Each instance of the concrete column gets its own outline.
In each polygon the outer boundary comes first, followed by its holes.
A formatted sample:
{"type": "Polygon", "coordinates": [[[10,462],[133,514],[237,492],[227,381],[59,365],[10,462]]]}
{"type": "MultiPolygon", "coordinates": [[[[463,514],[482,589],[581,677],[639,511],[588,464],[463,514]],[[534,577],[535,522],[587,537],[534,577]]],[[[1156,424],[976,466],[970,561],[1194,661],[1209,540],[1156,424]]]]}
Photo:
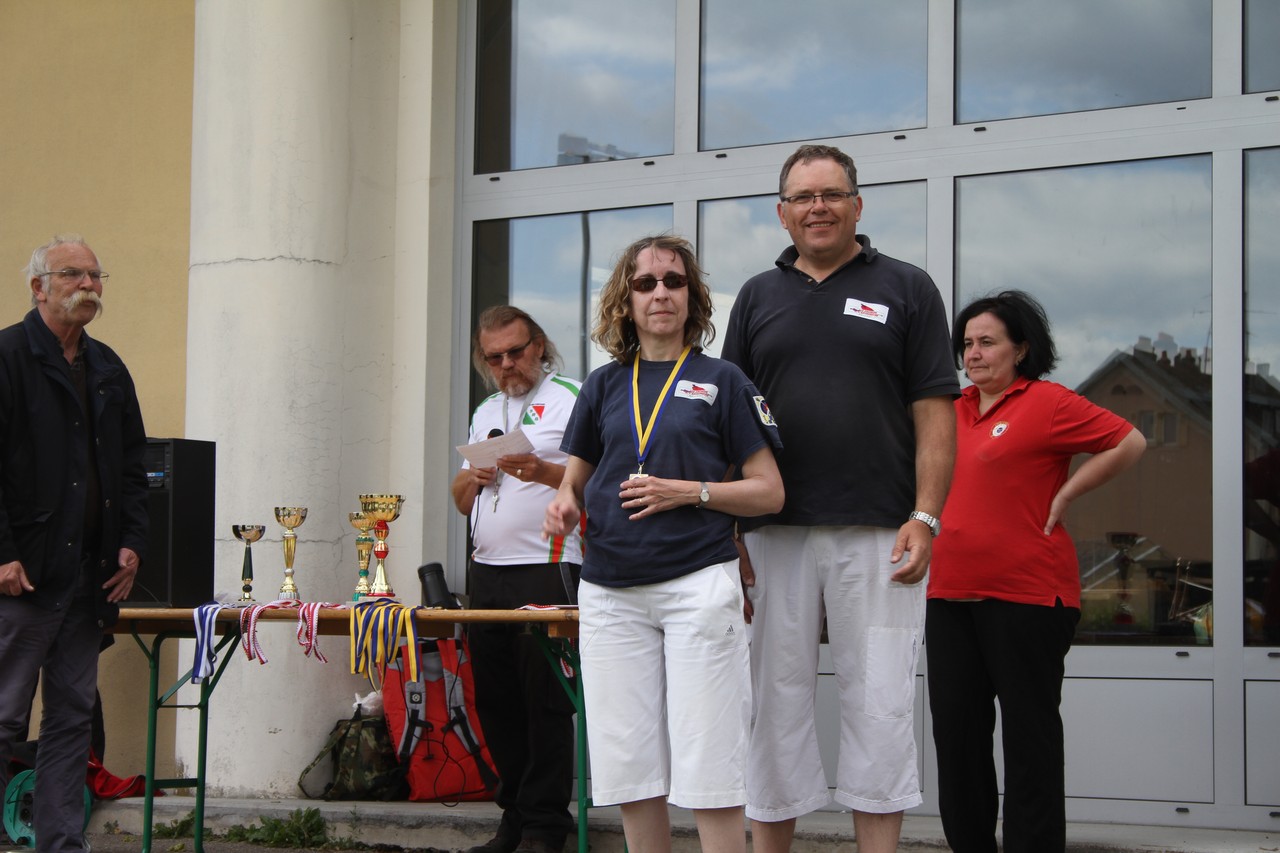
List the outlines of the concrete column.
{"type": "MultiPolygon", "coordinates": [[[[398,357],[418,358],[418,349],[399,345],[397,338],[422,334],[423,318],[402,317],[406,308],[419,313],[412,284],[396,262],[397,238],[413,225],[397,225],[398,114],[401,47],[401,3],[388,0],[197,0],[194,93],[187,436],[217,441],[216,589],[234,596],[238,591],[242,547],[231,535],[232,523],[265,523],[268,534],[255,546],[256,600],[272,601],[283,578],[282,531],[272,515],[277,505],[306,505],[309,517],[297,530],[296,580],[305,601],[349,602],[356,579],[352,530],[346,518],[360,492],[404,492],[409,499],[404,518],[391,526],[389,565],[395,566],[393,584],[408,585],[421,552],[422,444],[391,443],[393,421],[421,395],[423,364],[397,365],[398,357]]],[[[321,639],[328,665],[304,656],[290,625],[259,630],[269,664],[233,661],[214,696],[209,739],[209,792],[218,796],[293,795],[298,774],[317,752],[334,721],[350,714],[353,694],[371,689],[366,681],[349,675],[347,639],[321,639]]],[[[178,728],[178,763],[194,772],[195,719],[183,719],[178,728]]],[[[431,21],[428,14],[412,42],[431,44],[431,21]]],[[[403,598],[416,603],[416,585],[407,587],[403,598]]]]}

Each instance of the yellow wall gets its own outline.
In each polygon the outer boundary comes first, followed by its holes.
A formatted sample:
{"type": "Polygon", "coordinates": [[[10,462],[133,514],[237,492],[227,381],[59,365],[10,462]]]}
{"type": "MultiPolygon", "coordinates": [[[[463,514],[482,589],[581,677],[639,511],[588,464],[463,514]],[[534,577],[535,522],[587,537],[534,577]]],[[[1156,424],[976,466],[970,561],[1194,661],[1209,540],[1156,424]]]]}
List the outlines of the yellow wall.
{"type": "MultiPolygon", "coordinates": [[[[88,331],[118,351],[134,375],[149,436],[182,437],[184,429],[193,53],[195,9],[191,0],[0,0],[0,327],[20,320],[30,306],[30,294],[19,272],[35,248],[60,231],[83,234],[112,278],[104,291],[105,312],[88,331]]],[[[141,773],[146,664],[132,639],[124,638],[103,656],[101,680],[108,731],[107,767],[121,774],[141,773]]],[[[161,743],[162,774],[173,748],[161,743]]]]}
{"type": "Polygon", "coordinates": [[[119,351],[135,378],[149,435],[182,437],[184,420],[194,4],[176,0],[3,0],[0,4],[0,234],[0,323],[18,322],[29,307],[30,296],[19,273],[33,249],[61,230],[84,235],[112,277],[104,295],[106,312],[88,331],[119,351]]]}

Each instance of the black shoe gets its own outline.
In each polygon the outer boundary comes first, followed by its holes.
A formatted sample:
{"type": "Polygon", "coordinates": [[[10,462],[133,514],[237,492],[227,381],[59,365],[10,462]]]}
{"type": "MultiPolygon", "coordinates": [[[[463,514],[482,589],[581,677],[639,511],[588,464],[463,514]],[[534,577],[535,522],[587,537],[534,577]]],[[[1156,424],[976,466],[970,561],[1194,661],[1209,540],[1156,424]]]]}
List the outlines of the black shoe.
{"type": "Polygon", "coordinates": [[[513,853],[522,842],[518,836],[504,832],[505,827],[500,827],[498,833],[492,838],[482,844],[468,848],[463,853],[513,853]]]}
{"type": "Polygon", "coordinates": [[[525,837],[521,839],[515,849],[515,853],[562,853],[564,845],[563,839],[559,844],[555,844],[545,839],[525,837]]]}

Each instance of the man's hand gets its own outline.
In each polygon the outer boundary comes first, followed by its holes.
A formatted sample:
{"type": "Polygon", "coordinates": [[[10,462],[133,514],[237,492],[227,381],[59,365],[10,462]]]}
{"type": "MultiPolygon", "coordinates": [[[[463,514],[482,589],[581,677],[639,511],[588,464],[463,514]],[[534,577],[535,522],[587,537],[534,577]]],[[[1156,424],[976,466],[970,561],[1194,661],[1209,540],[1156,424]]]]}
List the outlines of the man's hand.
{"type": "Polygon", "coordinates": [[[119,551],[118,558],[119,569],[103,585],[103,589],[107,590],[107,600],[111,603],[117,603],[127,598],[132,589],[134,581],[140,562],[138,555],[131,549],[122,547],[119,551]]]}
{"type": "Polygon", "coordinates": [[[34,587],[30,582],[20,561],[14,561],[0,566],[0,594],[12,596],[18,596],[25,592],[34,591],[34,587]]]}
{"type": "Polygon", "coordinates": [[[891,563],[897,563],[906,552],[909,556],[907,563],[895,571],[891,576],[891,581],[903,584],[915,584],[922,580],[926,574],[931,554],[932,540],[932,532],[924,522],[913,519],[903,525],[900,529],[891,554],[891,563]]]}
{"type": "Polygon", "coordinates": [[[558,489],[565,473],[565,466],[540,458],[534,453],[512,454],[501,457],[497,460],[497,466],[505,475],[524,482],[529,482],[543,485],[553,489],[558,489]]]}

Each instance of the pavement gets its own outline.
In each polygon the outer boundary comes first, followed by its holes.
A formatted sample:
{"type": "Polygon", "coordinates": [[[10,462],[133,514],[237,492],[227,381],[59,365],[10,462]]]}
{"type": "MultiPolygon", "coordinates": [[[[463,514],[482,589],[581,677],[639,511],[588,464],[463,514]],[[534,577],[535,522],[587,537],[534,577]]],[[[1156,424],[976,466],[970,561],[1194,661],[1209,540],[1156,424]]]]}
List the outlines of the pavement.
{"type": "MultiPolygon", "coordinates": [[[[501,813],[493,803],[464,803],[452,806],[435,803],[208,798],[205,809],[205,826],[220,834],[235,826],[256,827],[263,816],[285,820],[294,810],[316,808],[327,821],[330,838],[347,838],[386,850],[461,850],[489,839],[495,830],[501,813]]],[[[1280,832],[1259,832],[1074,822],[1068,826],[1068,853],[1277,853],[1280,849],[1280,832]]],[[[849,813],[823,810],[799,819],[792,853],[856,853],[849,813]]],[[[140,798],[98,803],[88,826],[95,851],[107,851],[104,834],[134,836],[128,845],[113,845],[108,849],[122,853],[141,850],[142,802],[140,798]]],[[[906,815],[900,853],[935,853],[948,850],[938,817],[906,815]]],[[[592,853],[625,853],[619,810],[605,807],[590,810],[588,839],[592,853]]],[[[695,853],[699,848],[691,812],[672,808],[673,853],[695,853]]],[[[153,824],[166,824],[187,817],[194,809],[194,798],[170,795],[156,799],[153,824]]],[[[193,851],[193,844],[155,838],[152,851],[193,851]]],[[[206,844],[206,853],[227,849],[220,844],[206,844]]],[[[574,853],[572,841],[566,844],[566,853],[574,853]]]]}

